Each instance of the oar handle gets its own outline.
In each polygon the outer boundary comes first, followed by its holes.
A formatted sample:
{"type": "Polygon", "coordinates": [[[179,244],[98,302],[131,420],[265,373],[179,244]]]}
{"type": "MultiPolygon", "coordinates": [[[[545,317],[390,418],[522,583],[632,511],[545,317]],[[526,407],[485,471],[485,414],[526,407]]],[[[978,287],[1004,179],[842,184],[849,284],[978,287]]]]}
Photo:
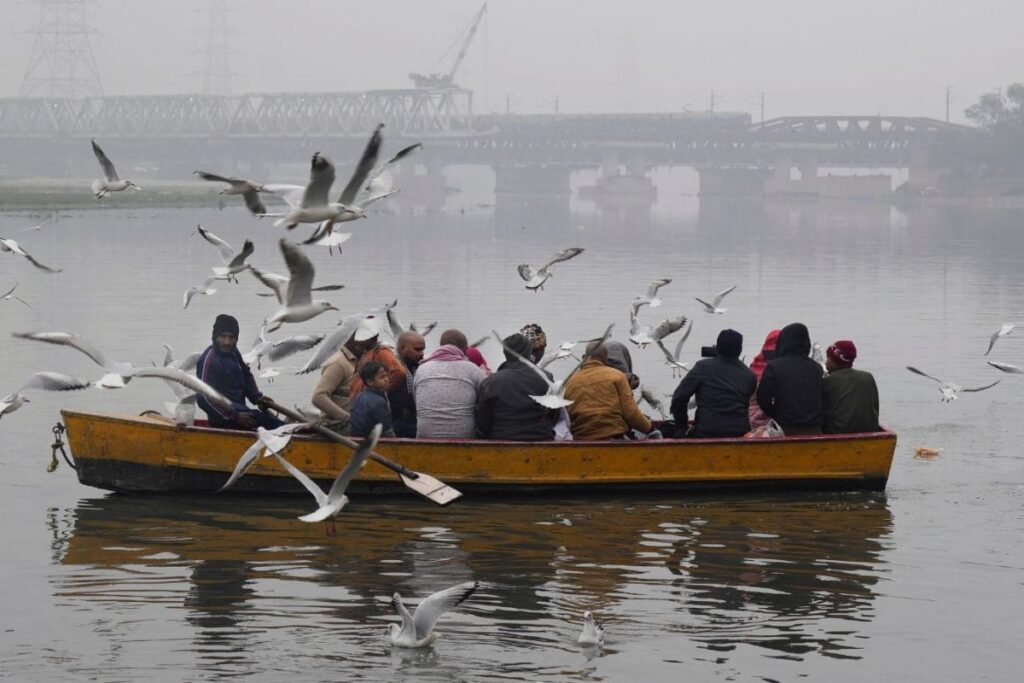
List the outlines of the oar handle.
{"type": "MultiPolygon", "coordinates": [[[[417,479],[419,474],[376,453],[371,451],[369,458],[393,471],[411,479],[417,479]]],[[[330,430],[323,426],[313,423],[313,427],[321,436],[346,446],[354,450],[360,448],[359,444],[342,435],[330,430]]],[[[264,404],[281,414],[296,422],[307,422],[307,419],[298,412],[269,400],[264,400],[264,404]]]]}

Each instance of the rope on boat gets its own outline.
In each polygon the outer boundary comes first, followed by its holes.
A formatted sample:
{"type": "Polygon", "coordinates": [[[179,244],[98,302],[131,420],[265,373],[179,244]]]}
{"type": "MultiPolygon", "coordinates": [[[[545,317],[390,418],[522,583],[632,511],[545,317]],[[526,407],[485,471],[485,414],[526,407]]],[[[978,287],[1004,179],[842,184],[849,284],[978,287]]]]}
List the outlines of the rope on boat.
{"type": "Polygon", "coordinates": [[[47,472],[51,473],[55,471],[59,465],[56,455],[59,450],[66,464],[73,469],[77,469],[75,465],[69,457],[66,451],[62,436],[66,431],[66,427],[58,421],[51,430],[54,436],[54,442],[51,446],[51,461],[47,468],[47,472]]]}

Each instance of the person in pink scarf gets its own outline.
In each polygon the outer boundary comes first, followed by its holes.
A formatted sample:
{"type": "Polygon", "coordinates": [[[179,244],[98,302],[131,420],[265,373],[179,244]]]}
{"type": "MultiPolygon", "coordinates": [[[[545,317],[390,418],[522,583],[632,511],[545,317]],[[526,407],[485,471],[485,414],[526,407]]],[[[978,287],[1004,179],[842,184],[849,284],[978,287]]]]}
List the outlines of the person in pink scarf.
{"type": "Polygon", "coordinates": [[[490,376],[492,372],[487,363],[482,353],[476,348],[471,346],[465,349],[465,354],[469,360],[478,366],[484,372],[486,376],[490,376]]]}
{"type": "MultiPolygon", "coordinates": [[[[774,357],[778,338],[781,330],[775,329],[768,333],[760,353],[754,358],[750,366],[759,382],[769,360],[774,357]]],[[[751,397],[748,412],[748,416],[751,430],[767,425],[770,419],[761,409],[757,402],[756,394],[751,397]]]]}
{"type": "Polygon", "coordinates": [[[421,362],[414,376],[413,385],[414,396],[417,409],[417,438],[460,439],[473,438],[475,434],[475,411],[478,389],[485,376],[484,372],[467,357],[468,340],[460,330],[448,329],[441,335],[439,347],[421,362]]]}

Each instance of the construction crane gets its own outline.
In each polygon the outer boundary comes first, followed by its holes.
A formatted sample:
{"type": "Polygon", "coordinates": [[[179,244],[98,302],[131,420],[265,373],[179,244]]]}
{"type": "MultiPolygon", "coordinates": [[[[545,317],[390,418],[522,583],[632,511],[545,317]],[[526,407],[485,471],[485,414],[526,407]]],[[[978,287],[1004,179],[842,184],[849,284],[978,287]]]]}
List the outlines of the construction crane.
{"type": "Polygon", "coordinates": [[[455,60],[447,74],[437,73],[425,74],[410,73],[409,76],[414,83],[416,88],[452,88],[457,87],[454,83],[454,77],[459,67],[463,61],[480,23],[487,9],[487,3],[484,3],[467,27],[457,37],[441,57],[441,60],[461,38],[461,46],[455,60]]]}

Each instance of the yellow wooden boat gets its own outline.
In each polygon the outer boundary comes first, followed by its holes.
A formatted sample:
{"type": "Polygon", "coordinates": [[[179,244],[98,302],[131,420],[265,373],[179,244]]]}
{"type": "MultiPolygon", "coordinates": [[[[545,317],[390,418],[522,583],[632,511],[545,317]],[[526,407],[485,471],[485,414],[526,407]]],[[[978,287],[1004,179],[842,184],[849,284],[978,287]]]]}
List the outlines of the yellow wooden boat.
{"type": "MultiPolygon", "coordinates": [[[[741,489],[884,490],[898,438],[891,430],[877,433],[756,439],[708,439],[534,443],[495,441],[382,439],[375,451],[412,470],[428,473],[465,493],[559,491],[741,489]]],[[[137,416],[64,410],[62,414],[79,480],[86,485],[117,491],[202,493],[216,491],[223,485],[243,452],[255,441],[252,432],[213,429],[200,425],[184,428],[160,416],[137,416]]],[[[350,449],[313,436],[293,437],[283,456],[326,488],[347,461],[350,449]]],[[[300,493],[302,488],[273,458],[261,458],[230,490],[251,493],[300,493]]],[[[391,493],[404,489],[400,479],[390,469],[370,460],[349,487],[352,492],[391,493]]]]}

